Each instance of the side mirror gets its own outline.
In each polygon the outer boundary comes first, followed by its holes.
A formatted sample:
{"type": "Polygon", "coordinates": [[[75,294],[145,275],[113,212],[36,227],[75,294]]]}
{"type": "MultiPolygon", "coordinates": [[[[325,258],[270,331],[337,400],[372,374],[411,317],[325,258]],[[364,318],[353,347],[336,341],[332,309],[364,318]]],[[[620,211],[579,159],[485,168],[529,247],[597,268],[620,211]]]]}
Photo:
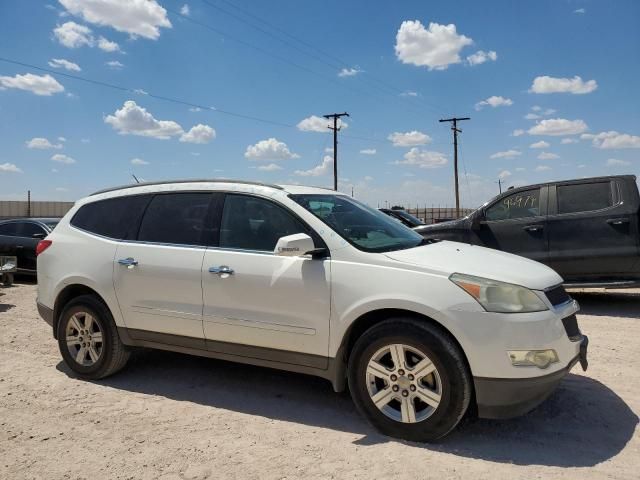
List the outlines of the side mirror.
{"type": "Polygon", "coordinates": [[[302,256],[311,253],[316,249],[312,238],[308,234],[300,233],[279,238],[274,250],[274,254],[278,256],[295,257],[302,256]]]}
{"type": "Polygon", "coordinates": [[[44,239],[46,236],[46,234],[42,233],[34,233],[32,236],[32,238],[39,239],[44,239]]]}
{"type": "Polygon", "coordinates": [[[483,210],[478,211],[472,218],[471,223],[471,229],[474,230],[479,230],[481,226],[481,222],[485,220],[485,214],[483,210]]]}

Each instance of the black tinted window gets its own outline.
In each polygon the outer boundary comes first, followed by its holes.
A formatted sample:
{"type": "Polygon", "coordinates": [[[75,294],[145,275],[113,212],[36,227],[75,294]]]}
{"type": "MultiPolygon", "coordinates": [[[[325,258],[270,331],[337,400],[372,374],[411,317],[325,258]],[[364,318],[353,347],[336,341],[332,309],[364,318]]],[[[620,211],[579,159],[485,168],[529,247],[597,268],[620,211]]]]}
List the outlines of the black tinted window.
{"type": "Polygon", "coordinates": [[[18,236],[23,237],[33,237],[34,234],[39,234],[46,235],[45,229],[39,225],[32,223],[28,222],[24,222],[19,224],[18,231],[18,236]]]}
{"type": "Polygon", "coordinates": [[[207,245],[212,239],[205,233],[212,231],[205,229],[209,207],[212,197],[211,193],[176,193],[174,194],[159,194],[154,196],[145,213],[139,231],[138,240],[150,242],[187,245],[207,245]]]}
{"type": "Polygon", "coordinates": [[[221,225],[219,247],[250,250],[273,251],[279,238],[298,233],[307,233],[304,225],[286,210],[270,201],[255,197],[240,195],[227,195],[225,200],[221,225]]]}
{"type": "Polygon", "coordinates": [[[0,224],[0,235],[11,236],[15,236],[17,232],[17,224],[15,223],[7,223],[3,224],[0,224]]]}
{"type": "Polygon", "coordinates": [[[506,196],[490,207],[486,211],[486,220],[491,221],[513,219],[539,216],[539,199],[540,189],[534,189],[532,190],[522,191],[506,196]]]}
{"type": "Polygon", "coordinates": [[[573,213],[597,210],[609,207],[613,205],[610,182],[595,183],[568,185],[561,185],[557,187],[558,213],[573,213]]]}
{"type": "Polygon", "coordinates": [[[71,221],[72,225],[87,231],[115,239],[131,239],[135,238],[140,218],[150,198],[148,195],[137,195],[110,199],[99,201],[85,205],[76,213],[71,221]]]}

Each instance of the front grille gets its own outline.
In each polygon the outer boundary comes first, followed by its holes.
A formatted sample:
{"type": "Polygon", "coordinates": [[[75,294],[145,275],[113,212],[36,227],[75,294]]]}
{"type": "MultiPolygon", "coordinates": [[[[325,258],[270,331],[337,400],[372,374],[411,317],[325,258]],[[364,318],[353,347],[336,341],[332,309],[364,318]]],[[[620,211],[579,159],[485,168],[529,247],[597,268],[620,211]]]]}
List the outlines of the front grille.
{"type": "Polygon", "coordinates": [[[567,302],[571,300],[571,297],[568,295],[563,286],[560,285],[549,290],[545,292],[548,299],[553,306],[556,306],[567,302]]]}
{"type": "Polygon", "coordinates": [[[576,316],[575,314],[568,317],[563,318],[562,321],[563,324],[568,337],[572,341],[578,341],[582,339],[582,335],[578,325],[576,316]]]}

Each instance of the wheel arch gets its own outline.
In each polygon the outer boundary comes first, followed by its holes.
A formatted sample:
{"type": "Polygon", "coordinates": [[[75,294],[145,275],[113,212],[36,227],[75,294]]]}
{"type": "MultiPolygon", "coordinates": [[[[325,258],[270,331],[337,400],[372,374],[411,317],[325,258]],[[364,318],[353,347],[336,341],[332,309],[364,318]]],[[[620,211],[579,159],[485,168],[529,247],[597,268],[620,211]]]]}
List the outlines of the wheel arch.
{"type": "Polygon", "coordinates": [[[60,317],[65,306],[73,299],[83,295],[91,295],[97,298],[100,302],[104,304],[107,309],[111,310],[102,295],[92,288],[84,284],[78,283],[73,283],[65,286],[57,295],[54,303],[53,316],[53,335],[56,340],[57,338],[57,329],[60,317]]]}
{"type": "Polygon", "coordinates": [[[423,322],[428,323],[439,330],[452,341],[460,351],[464,359],[466,365],[471,373],[471,369],[467,355],[458,338],[447,328],[440,322],[426,314],[403,308],[379,308],[368,311],[362,314],[353,321],[345,332],[338,350],[336,357],[336,373],[334,383],[334,389],[337,391],[343,391],[346,387],[346,378],[348,361],[353,347],[360,336],[374,326],[390,318],[396,317],[413,318],[423,322]]]}

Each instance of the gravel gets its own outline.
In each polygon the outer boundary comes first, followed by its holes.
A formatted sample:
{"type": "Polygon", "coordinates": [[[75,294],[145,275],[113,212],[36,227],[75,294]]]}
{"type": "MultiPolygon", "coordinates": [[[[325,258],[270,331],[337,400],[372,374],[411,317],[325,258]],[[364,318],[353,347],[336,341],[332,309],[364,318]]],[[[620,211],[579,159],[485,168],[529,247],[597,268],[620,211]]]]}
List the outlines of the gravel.
{"type": "Polygon", "coordinates": [[[590,337],[588,373],[576,366],[552,397],[528,415],[509,421],[467,420],[445,439],[437,444],[419,444],[394,440],[376,433],[356,412],[347,394],[334,394],[329,383],[313,377],[158,351],[138,351],[124,372],[95,383],[76,379],[62,362],[49,326],[39,318],[35,306],[36,286],[22,282],[11,288],[0,288],[0,478],[80,478],[165,479],[244,478],[269,479],[298,478],[420,478],[529,479],[534,478],[637,479],[640,468],[640,436],[636,433],[640,403],[640,290],[572,292],[583,308],[578,317],[582,330],[590,337]]]}

